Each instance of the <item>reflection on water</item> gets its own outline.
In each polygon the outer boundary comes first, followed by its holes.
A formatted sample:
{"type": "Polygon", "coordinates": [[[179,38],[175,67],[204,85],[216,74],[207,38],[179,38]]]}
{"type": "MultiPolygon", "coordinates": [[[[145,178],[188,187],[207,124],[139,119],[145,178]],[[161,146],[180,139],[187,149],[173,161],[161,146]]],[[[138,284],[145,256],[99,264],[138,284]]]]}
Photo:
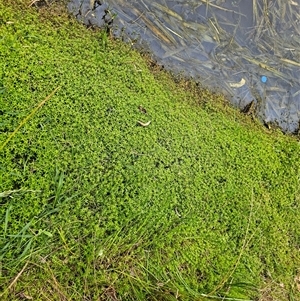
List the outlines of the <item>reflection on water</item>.
{"type": "Polygon", "coordinates": [[[276,0],[272,1],[252,0],[243,1],[239,0],[232,1],[226,0],[157,0],[70,0],[69,9],[86,24],[101,26],[110,26],[115,35],[127,41],[151,51],[156,60],[168,69],[199,79],[203,85],[215,89],[231,98],[233,105],[243,108],[254,100],[257,116],[266,123],[275,122],[279,124],[284,131],[293,132],[297,130],[300,117],[300,4],[298,0],[276,0]]]}

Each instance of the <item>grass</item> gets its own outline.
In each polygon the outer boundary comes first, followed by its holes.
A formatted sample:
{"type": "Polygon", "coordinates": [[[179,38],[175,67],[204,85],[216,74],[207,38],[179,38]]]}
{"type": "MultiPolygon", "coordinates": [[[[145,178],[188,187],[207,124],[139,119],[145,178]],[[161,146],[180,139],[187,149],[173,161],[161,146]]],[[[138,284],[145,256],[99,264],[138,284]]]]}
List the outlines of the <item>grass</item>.
{"type": "Polygon", "coordinates": [[[299,210],[299,144],[295,138],[286,136],[275,130],[271,132],[228,106],[222,98],[183,80],[174,81],[170,75],[151,67],[150,61],[120,42],[108,39],[102,31],[87,29],[69,17],[58,4],[38,11],[23,0],[0,3],[0,60],[1,64],[0,117],[0,207],[1,236],[0,243],[0,278],[1,300],[224,300],[250,299],[255,300],[299,300],[300,227],[299,210]],[[36,109],[57,87],[61,87],[40,108],[36,109]],[[152,122],[144,128],[137,122],[152,122]]]}

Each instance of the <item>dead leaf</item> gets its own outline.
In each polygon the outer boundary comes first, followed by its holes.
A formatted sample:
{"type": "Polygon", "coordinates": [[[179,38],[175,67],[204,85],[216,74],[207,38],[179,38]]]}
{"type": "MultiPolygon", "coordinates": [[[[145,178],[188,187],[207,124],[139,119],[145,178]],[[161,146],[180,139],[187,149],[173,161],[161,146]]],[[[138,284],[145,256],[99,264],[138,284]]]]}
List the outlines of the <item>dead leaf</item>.
{"type": "Polygon", "coordinates": [[[33,300],[33,297],[30,296],[23,292],[20,293],[20,298],[28,300],[33,300]]]}
{"type": "Polygon", "coordinates": [[[138,121],[138,124],[144,127],[146,127],[150,125],[151,121],[149,121],[145,123],[144,123],[140,121],[138,121]]]}
{"type": "Polygon", "coordinates": [[[145,114],[147,113],[147,110],[143,107],[141,105],[138,107],[140,111],[141,112],[145,114]]]}
{"type": "Polygon", "coordinates": [[[107,300],[114,301],[120,301],[120,300],[117,296],[116,291],[114,287],[111,286],[105,289],[105,294],[109,299],[107,300]]]}

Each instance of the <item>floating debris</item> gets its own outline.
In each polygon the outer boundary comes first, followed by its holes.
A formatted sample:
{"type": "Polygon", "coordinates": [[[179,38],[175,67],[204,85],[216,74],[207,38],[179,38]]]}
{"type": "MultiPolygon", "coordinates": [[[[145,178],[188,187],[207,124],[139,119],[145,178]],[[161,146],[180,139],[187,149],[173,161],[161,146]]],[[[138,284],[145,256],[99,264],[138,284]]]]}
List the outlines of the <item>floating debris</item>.
{"type": "Polygon", "coordinates": [[[262,77],[261,75],[261,81],[264,83],[266,83],[268,79],[267,78],[267,77],[263,75],[262,77]]]}
{"type": "Polygon", "coordinates": [[[237,88],[239,88],[245,85],[246,81],[243,77],[240,82],[236,83],[229,83],[230,87],[237,88]]]}

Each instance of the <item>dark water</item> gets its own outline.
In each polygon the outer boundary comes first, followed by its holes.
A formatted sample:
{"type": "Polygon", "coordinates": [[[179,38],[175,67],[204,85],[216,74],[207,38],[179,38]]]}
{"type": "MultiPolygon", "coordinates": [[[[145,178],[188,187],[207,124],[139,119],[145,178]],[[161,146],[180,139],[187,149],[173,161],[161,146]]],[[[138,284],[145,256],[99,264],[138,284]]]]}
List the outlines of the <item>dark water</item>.
{"type": "Polygon", "coordinates": [[[230,1],[226,0],[179,0],[175,1],[161,0],[156,1],[146,0],[72,0],[69,4],[69,10],[87,25],[93,25],[101,27],[108,26],[116,36],[136,46],[150,51],[159,64],[163,64],[167,69],[187,76],[191,76],[201,82],[205,86],[223,93],[231,100],[233,104],[241,109],[254,100],[257,116],[265,123],[273,122],[279,125],[285,132],[294,132],[299,128],[300,110],[300,0],[293,0],[245,0],[230,1]]]}

